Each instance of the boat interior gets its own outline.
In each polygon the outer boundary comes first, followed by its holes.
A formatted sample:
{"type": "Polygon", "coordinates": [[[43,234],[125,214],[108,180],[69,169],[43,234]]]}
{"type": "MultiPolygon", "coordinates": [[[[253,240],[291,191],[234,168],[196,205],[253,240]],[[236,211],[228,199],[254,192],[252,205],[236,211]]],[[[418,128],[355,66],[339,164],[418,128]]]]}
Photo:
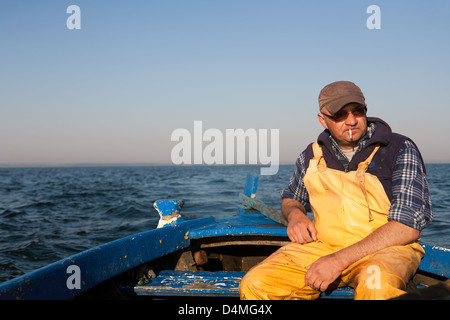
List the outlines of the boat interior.
{"type": "MultiPolygon", "coordinates": [[[[189,247],[161,257],[125,272],[79,295],[75,299],[173,299],[224,298],[239,299],[238,285],[245,273],[289,241],[286,237],[262,236],[247,236],[233,236],[209,237],[198,239],[192,239],[189,247]]],[[[444,282],[447,278],[438,276],[419,270],[413,279],[408,282],[407,292],[415,292],[418,288],[436,285],[444,282]]],[[[353,299],[354,295],[352,288],[342,287],[321,294],[321,299],[353,299]]]]}

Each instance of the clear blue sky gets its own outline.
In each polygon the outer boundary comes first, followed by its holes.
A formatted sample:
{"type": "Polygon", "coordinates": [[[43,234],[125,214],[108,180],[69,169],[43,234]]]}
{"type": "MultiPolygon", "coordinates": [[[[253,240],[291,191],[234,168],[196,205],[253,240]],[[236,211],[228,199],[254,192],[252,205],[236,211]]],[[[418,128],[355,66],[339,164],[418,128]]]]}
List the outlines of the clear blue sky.
{"type": "Polygon", "coordinates": [[[317,120],[317,96],[323,86],[335,80],[350,80],[359,85],[365,94],[370,116],[382,117],[395,131],[411,137],[419,145],[426,162],[450,162],[450,55],[450,1],[394,1],[206,0],[155,0],[139,1],[73,0],[23,1],[1,0],[0,8],[0,164],[169,163],[171,150],[176,143],[170,140],[171,133],[178,128],[193,130],[194,119],[203,121],[203,128],[280,129],[280,163],[294,163],[297,155],[323,130],[317,120]],[[81,8],[81,30],[68,30],[66,8],[73,3],[81,8]],[[381,30],[368,30],[366,8],[373,3],[381,8],[381,30]]]}

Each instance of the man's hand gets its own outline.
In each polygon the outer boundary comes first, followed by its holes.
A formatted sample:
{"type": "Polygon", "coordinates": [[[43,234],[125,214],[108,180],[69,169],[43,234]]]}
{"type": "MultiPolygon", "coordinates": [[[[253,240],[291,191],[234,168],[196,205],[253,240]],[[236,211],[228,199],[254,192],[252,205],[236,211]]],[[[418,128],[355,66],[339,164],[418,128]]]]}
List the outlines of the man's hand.
{"type": "Polygon", "coordinates": [[[297,243],[304,244],[317,240],[316,236],[317,232],[311,220],[307,216],[305,207],[299,202],[295,200],[286,198],[282,200],[281,207],[282,212],[284,216],[288,222],[287,229],[287,233],[290,240],[297,243]]]}
{"type": "Polygon", "coordinates": [[[316,290],[323,292],[327,289],[329,285],[335,281],[341,274],[344,269],[345,269],[334,254],[329,254],[331,255],[324,256],[320,258],[310,265],[306,267],[307,271],[305,277],[305,284],[316,290]]]}
{"type": "Polygon", "coordinates": [[[316,236],[317,232],[311,220],[307,216],[300,212],[296,213],[292,213],[289,218],[287,229],[287,233],[291,241],[302,244],[305,244],[317,240],[316,236]]]}

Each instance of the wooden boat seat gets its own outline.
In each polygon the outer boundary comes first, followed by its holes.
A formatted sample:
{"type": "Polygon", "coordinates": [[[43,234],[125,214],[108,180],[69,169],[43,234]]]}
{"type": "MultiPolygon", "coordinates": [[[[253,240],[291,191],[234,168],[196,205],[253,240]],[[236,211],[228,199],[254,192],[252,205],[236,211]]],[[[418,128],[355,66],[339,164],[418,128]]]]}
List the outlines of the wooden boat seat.
{"type": "MultiPolygon", "coordinates": [[[[133,286],[133,294],[140,296],[156,296],[160,297],[165,296],[179,296],[212,297],[230,297],[239,298],[238,286],[245,272],[238,272],[222,271],[218,272],[202,271],[191,271],[165,270],[159,272],[155,278],[149,279],[149,283],[142,285],[133,286]]],[[[344,287],[335,290],[330,293],[322,293],[320,299],[353,299],[354,295],[353,289],[348,287],[344,287]]]]}
{"type": "Polygon", "coordinates": [[[197,297],[201,296],[208,297],[239,297],[238,286],[245,272],[227,272],[191,271],[169,270],[159,271],[156,278],[149,279],[149,283],[142,285],[138,285],[133,288],[134,293],[139,296],[193,296],[197,297]]]}

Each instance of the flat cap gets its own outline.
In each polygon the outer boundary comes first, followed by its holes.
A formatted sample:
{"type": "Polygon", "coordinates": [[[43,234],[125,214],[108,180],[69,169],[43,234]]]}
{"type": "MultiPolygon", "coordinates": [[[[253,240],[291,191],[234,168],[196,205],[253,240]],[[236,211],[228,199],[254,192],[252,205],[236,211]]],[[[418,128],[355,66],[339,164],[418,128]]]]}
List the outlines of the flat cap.
{"type": "Polygon", "coordinates": [[[325,108],[329,113],[334,114],[347,104],[352,103],[358,103],[365,106],[365,98],[362,92],[359,87],[352,82],[348,81],[336,81],[324,87],[320,92],[318,100],[321,113],[325,108]]]}

